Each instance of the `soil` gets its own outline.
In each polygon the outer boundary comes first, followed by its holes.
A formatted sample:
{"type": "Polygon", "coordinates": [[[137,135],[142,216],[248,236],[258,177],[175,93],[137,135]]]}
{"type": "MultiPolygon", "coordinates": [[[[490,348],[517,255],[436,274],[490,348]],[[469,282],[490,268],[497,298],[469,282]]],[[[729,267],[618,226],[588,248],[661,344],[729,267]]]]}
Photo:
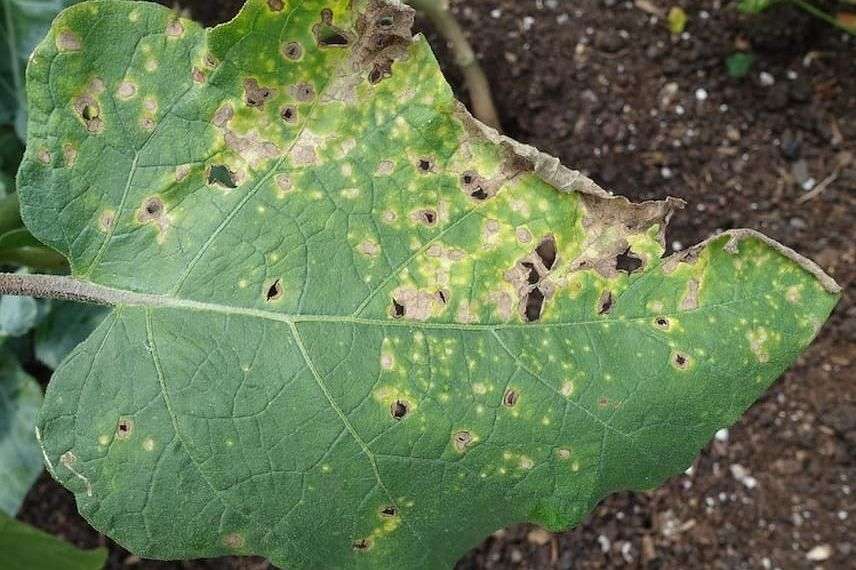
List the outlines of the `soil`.
{"type": "MultiPolygon", "coordinates": [[[[523,524],[496,533],[460,561],[458,569],[551,568],[764,569],[851,568],[856,532],[856,310],[853,295],[856,230],[856,76],[853,72],[856,41],[793,8],[783,7],[759,17],[742,17],[732,3],[716,1],[516,0],[463,0],[451,2],[491,82],[505,133],[559,157],[566,164],[582,170],[607,188],[635,199],[681,196],[690,205],[673,220],[668,242],[676,250],[726,228],[757,228],[819,262],[846,289],[844,298],[812,347],[731,430],[719,433],[687,473],[652,492],[618,494],[604,501],[578,528],[555,536],[523,524]],[[751,48],[756,58],[751,72],[740,80],[728,76],[724,59],[734,51],[751,48]],[[672,37],[660,9],[680,4],[690,18],[684,34],[672,37]]],[[[140,561],[92,530],[77,514],[71,496],[45,475],[28,496],[20,518],[83,547],[107,544],[111,552],[109,568],[267,568],[262,559],[167,562],[140,561]]],[[[182,3],[194,17],[210,25],[230,18],[241,2],[196,0],[182,3]]],[[[447,48],[425,20],[419,20],[460,98],[468,100],[447,48]]]]}

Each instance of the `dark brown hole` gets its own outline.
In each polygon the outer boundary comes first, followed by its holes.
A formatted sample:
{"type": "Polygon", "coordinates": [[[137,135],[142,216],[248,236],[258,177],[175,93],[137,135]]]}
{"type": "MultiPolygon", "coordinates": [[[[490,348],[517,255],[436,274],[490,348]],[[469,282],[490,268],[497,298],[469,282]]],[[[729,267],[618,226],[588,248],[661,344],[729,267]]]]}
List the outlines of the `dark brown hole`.
{"type": "Polygon", "coordinates": [[[467,431],[461,431],[453,434],[453,444],[457,450],[463,452],[472,442],[472,435],[467,431]]]}
{"type": "Polygon", "coordinates": [[[423,210],[420,215],[423,221],[428,225],[433,225],[436,221],[436,213],[432,210],[423,210]]]}
{"type": "Polygon", "coordinates": [[[530,285],[534,285],[540,282],[541,278],[539,273],[534,264],[530,262],[522,262],[521,265],[525,268],[529,270],[527,281],[530,285]]]}
{"type": "Polygon", "coordinates": [[[526,296],[524,317],[527,322],[532,322],[536,321],[540,318],[545,297],[542,291],[536,287],[526,296]]]}
{"type": "Polygon", "coordinates": [[[642,267],[643,263],[641,259],[635,255],[628,246],[627,250],[616,257],[616,269],[619,271],[623,271],[629,274],[638,270],[642,267]]]}
{"type": "Polygon", "coordinates": [[[485,191],[483,187],[480,186],[474,190],[470,195],[473,198],[480,201],[487,199],[489,196],[487,192],[485,191]]]}
{"type": "Polygon", "coordinates": [[[360,540],[354,541],[352,545],[354,550],[359,551],[364,551],[368,550],[371,546],[371,540],[366,538],[360,540]]]}
{"type": "Polygon", "coordinates": [[[607,314],[612,310],[614,302],[613,296],[611,291],[606,291],[602,294],[599,305],[598,313],[602,315],[607,314]]]}
{"type": "Polygon", "coordinates": [[[158,217],[161,213],[163,209],[163,205],[161,201],[156,198],[152,198],[146,202],[145,210],[148,215],[152,217],[158,217]]]}
{"type": "Polygon", "coordinates": [[[280,280],[276,280],[268,289],[266,293],[266,300],[269,302],[274,301],[282,297],[283,293],[283,288],[281,284],[280,280]]]}
{"type": "Polygon", "coordinates": [[[380,82],[383,77],[383,72],[381,68],[375,66],[369,74],[368,79],[371,84],[376,84],[380,82]]]}
{"type": "Polygon", "coordinates": [[[688,360],[686,356],[680,353],[675,353],[674,357],[674,361],[676,365],[680,368],[684,368],[687,366],[688,360]]]}
{"type": "Polygon", "coordinates": [[[86,105],[82,110],[81,114],[84,119],[88,121],[95,119],[99,116],[99,112],[98,108],[94,105],[86,105]]]}
{"type": "Polygon", "coordinates": [[[464,185],[468,185],[472,184],[475,178],[475,175],[469,172],[467,172],[462,175],[461,180],[464,185]]]}
{"type": "Polygon", "coordinates": [[[284,46],[283,52],[285,56],[289,59],[294,60],[298,60],[302,55],[302,46],[297,42],[290,42],[284,46]]]}
{"type": "Polygon", "coordinates": [[[508,390],[505,394],[503,400],[503,404],[507,407],[511,407],[515,406],[518,400],[519,396],[517,392],[513,390],[508,390]]]}
{"type": "Polygon", "coordinates": [[[407,402],[402,400],[397,400],[390,405],[390,410],[392,417],[396,420],[400,420],[404,418],[408,412],[409,406],[407,402]]]}
{"type": "Polygon", "coordinates": [[[322,25],[316,27],[315,31],[317,44],[321,47],[343,47],[349,45],[350,41],[348,37],[338,28],[328,25],[322,25]]]}
{"type": "Polygon", "coordinates": [[[126,421],[121,421],[118,425],[118,431],[123,434],[128,433],[130,430],[130,426],[128,422],[126,421]]]}
{"type": "Polygon", "coordinates": [[[432,164],[430,160],[426,159],[420,159],[419,162],[419,169],[424,172],[430,171],[432,166],[432,164]]]}
{"type": "Polygon", "coordinates": [[[655,322],[658,326],[664,328],[668,327],[669,323],[668,319],[667,319],[663,317],[658,317],[655,322]]]}
{"type": "Polygon", "coordinates": [[[391,506],[386,506],[382,508],[380,512],[382,517],[395,517],[398,513],[397,507],[389,505],[391,506]]]}
{"type": "Polygon", "coordinates": [[[395,318],[402,318],[405,314],[405,307],[397,301],[397,300],[393,298],[392,303],[392,316],[395,318]]]}
{"type": "Polygon", "coordinates": [[[307,101],[311,100],[314,96],[314,89],[310,84],[303,83],[298,85],[296,91],[296,96],[299,101],[307,101]]]}
{"type": "Polygon", "coordinates": [[[438,290],[436,293],[437,300],[441,303],[445,305],[448,301],[448,294],[443,290],[438,290]]]}
{"type": "Polygon", "coordinates": [[[293,107],[287,106],[282,109],[281,114],[281,118],[285,121],[289,123],[296,122],[297,110],[293,107]]]}
{"type": "Polygon", "coordinates": [[[333,15],[332,10],[328,8],[323,8],[320,13],[321,21],[324,23],[329,25],[332,24],[333,15]]]}
{"type": "Polygon", "coordinates": [[[224,165],[212,165],[209,171],[208,178],[208,184],[218,184],[227,188],[233,189],[237,187],[237,185],[229,168],[224,165]]]}
{"type": "Polygon", "coordinates": [[[551,270],[556,262],[557,255],[557,251],[555,239],[551,236],[546,236],[538,246],[535,251],[538,256],[547,270],[551,270]]]}

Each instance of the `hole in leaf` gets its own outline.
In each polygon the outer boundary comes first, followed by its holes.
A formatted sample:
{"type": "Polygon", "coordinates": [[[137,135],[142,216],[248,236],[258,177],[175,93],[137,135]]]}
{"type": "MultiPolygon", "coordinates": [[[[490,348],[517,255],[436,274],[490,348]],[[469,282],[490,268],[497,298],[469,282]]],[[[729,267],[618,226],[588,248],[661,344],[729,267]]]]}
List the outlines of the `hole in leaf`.
{"type": "Polygon", "coordinates": [[[433,165],[430,159],[423,158],[418,161],[418,166],[419,170],[423,172],[427,172],[431,171],[433,165]]]}
{"type": "Polygon", "coordinates": [[[404,305],[400,304],[397,300],[393,298],[392,301],[392,317],[398,319],[404,317],[405,313],[405,309],[404,305]]]}
{"type": "Polygon", "coordinates": [[[280,115],[283,120],[287,123],[292,123],[292,124],[297,122],[297,111],[294,107],[290,106],[285,106],[281,111],[280,115]]]}
{"type": "Polygon", "coordinates": [[[474,181],[477,175],[475,173],[471,172],[465,172],[461,177],[462,183],[465,185],[471,185],[474,181]]]}
{"type": "Polygon", "coordinates": [[[313,25],[313,32],[316,38],[316,42],[319,47],[342,47],[347,46],[350,42],[349,38],[343,30],[333,25],[333,15],[330,9],[326,8],[321,11],[321,23],[313,25]]]}
{"type": "Polygon", "coordinates": [[[134,423],[132,419],[125,417],[121,417],[117,423],[116,431],[116,435],[117,439],[124,440],[129,438],[133,430],[134,423]]]}
{"type": "Polygon", "coordinates": [[[265,102],[272,96],[272,92],[270,88],[259,85],[257,80],[252,78],[244,80],[245,98],[246,104],[251,107],[263,107],[265,102]]]}
{"type": "Polygon", "coordinates": [[[452,438],[452,442],[454,447],[460,452],[463,452],[473,443],[473,438],[469,431],[459,431],[454,434],[452,438]]]}
{"type": "Polygon", "coordinates": [[[394,419],[399,421],[403,419],[407,414],[409,410],[409,405],[407,401],[401,400],[397,400],[391,404],[390,409],[391,414],[394,419]]]}
{"type": "Polygon", "coordinates": [[[300,83],[295,86],[294,90],[294,94],[297,100],[302,102],[306,102],[312,100],[315,95],[315,90],[313,86],[307,83],[300,83]]]}
{"type": "Polygon", "coordinates": [[[689,364],[689,359],[686,355],[679,352],[675,352],[672,356],[673,363],[677,368],[684,369],[688,368],[689,364]]]}
{"type": "Polygon", "coordinates": [[[390,506],[385,506],[381,508],[380,512],[381,516],[387,518],[391,518],[397,516],[399,510],[395,506],[389,505],[390,506]]]}
{"type": "Polygon", "coordinates": [[[614,304],[614,299],[611,291],[608,290],[603,292],[599,301],[598,314],[602,315],[610,313],[612,309],[614,304]]]}
{"type": "Polygon", "coordinates": [[[442,304],[447,304],[448,300],[448,295],[447,291],[441,289],[436,292],[436,297],[438,301],[442,304]]]}
{"type": "Polygon", "coordinates": [[[352,544],[353,549],[356,551],[366,551],[370,549],[372,545],[372,542],[370,538],[364,538],[354,541],[352,544]]]}
{"type": "Polygon", "coordinates": [[[503,398],[503,404],[507,407],[511,407],[515,406],[518,401],[519,397],[518,393],[514,390],[507,390],[503,398]]]}
{"type": "Polygon", "coordinates": [[[538,246],[535,251],[538,256],[547,270],[551,270],[556,262],[557,254],[557,249],[555,239],[553,236],[546,236],[538,246]]]}
{"type": "Polygon", "coordinates": [[[384,71],[382,67],[376,64],[372,69],[368,75],[368,79],[371,84],[377,84],[383,79],[384,75],[384,71]]]}
{"type": "Polygon", "coordinates": [[[394,25],[395,21],[394,16],[390,15],[384,15],[377,20],[377,25],[382,29],[389,29],[394,25]]]}
{"type": "Polygon", "coordinates": [[[631,251],[632,250],[628,246],[627,250],[616,257],[616,269],[619,271],[623,271],[630,274],[640,269],[643,264],[642,260],[631,251]]]}
{"type": "Polygon", "coordinates": [[[659,317],[655,319],[655,324],[659,327],[664,329],[668,328],[670,323],[668,319],[664,317],[659,317]]]}
{"type": "Polygon", "coordinates": [[[89,121],[98,117],[100,112],[97,106],[93,105],[86,105],[83,109],[81,114],[84,119],[89,121]]]}
{"type": "Polygon", "coordinates": [[[303,49],[300,43],[295,41],[285,43],[282,50],[285,57],[290,60],[298,60],[302,57],[303,53],[303,49]]]}
{"type": "Polygon", "coordinates": [[[528,261],[520,263],[525,268],[529,270],[527,281],[530,285],[534,285],[540,282],[541,277],[537,269],[533,263],[528,261]]]}
{"type": "Polygon", "coordinates": [[[144,208],[146,213],[147,214],[152,217],[159,217],[162,212],[163,206],[162,201],[156,198],[152,198],[147,201],[144,208]]]}
{"type": "Polygon", "coordinates": [[[283,287],[279,279],[277,279],[274,283],[270,285],[265,294],[266,301],[271,302],[275,301],[281,298],[284,292],[283,287]]]}
{"type": "Polygon", "coordinates": [[[435,211],[430,209],[426,209],[418,212],[417,215],[417,219],[421,222],[425,224],[430,226],[435,224],[437,219],[437,215],[435,211]]]}
{"type": "Polygon", "coordinates": [[[221,164],[219,165],[212,165],[209,171],[208,178],[208,184],[217,184],[232,189],[237,188],[237,184],[234,180],[234,176],[230,169],[226,166],[221,164]]]}
{"type": "Polygon", "coordinates": [[[469,195],[476,200],[482,201],[488,198],[489,194],[485,191],[483,187],[479,186],[469,195]]]}
{"type": "Polygon", "coordinates": [[[542,310],[545,297],[542,291],[537,287],[528,293],[525,299],[525,306],[524,317],[527,322],[533,322],[539,320],[541,315],[542,310]]]}

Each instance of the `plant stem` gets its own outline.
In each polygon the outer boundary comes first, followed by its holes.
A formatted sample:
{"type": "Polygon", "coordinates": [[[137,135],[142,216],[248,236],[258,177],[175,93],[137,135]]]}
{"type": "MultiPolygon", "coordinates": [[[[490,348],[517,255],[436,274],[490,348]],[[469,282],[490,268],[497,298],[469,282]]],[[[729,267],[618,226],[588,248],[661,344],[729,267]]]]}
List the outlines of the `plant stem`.
{"type": "Polygon", "coordinates": [[[425,14],[450,46],[456,63],[462,69],[466,86],[469,93],[473,115],[488,126],[501,131],[499,117],[492,97],[489,83],[462,28],[449,10],[446,0],[407,0],[411,5],[425,14]]]}
{"type": "Polygon", "coordinates": [[[121,291],[84,282],[71,277],[49,275],[0,273],[0,294],[4,295],[27,296],[41,298],[73,301],[104,305],[112,305],[121,304],[139,296],[131,292],[121,291]]]}

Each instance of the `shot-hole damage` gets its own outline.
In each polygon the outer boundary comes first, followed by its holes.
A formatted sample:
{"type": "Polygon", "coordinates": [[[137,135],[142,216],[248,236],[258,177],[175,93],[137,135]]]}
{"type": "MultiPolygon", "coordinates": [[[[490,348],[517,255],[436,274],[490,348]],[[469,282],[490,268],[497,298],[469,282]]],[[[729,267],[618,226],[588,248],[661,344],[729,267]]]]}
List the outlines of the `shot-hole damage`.
{"type": "Polygon", "coordinates": [[[542,314],[545,296],[541,289],[539,287],[535,287],[526,295],[525,299],[524,320],[527,322],[534,322],[539,320],[542,314]]]}
{"type": "Polygon", "coordinates": [[[408,414],[410,407],[409,403],[404,400],[398,399],[393,402],[390,406],[390,413],[393,419],[399,421],[403,419],[408,414]]]}
{"type": "Polygon", "coordinates": [[[417,167],[420,172],[424,173],[428,173],[432,171],[434,167],[434,162],[429,158],[424,157],[417,160],[417,167]]]}
{"type": "Polygon", "coordinates": [[[670,322],[668,318],[664,317],[657,317],[654,321],[655,326],[663,330],[668,330],[670,327],[670,322]]]}
{"type": "Polygon", "coordinates": [[[474,443],[474,439],[472,435],[469,431],[458,431],[452,435],[452,446],[460,453],[465,452],[474,443]]]}
{"type": "Polygon", "coordinates": [[[509,408],[514,407],[517,403],[519,399],[519,394],[516,390],[510,389],[505,392],[503,399],[503,405],[509,408]]]}
{"type": "Polygon", "coordinates": [[[609,314],[612,310],[614,306],[614,297],[612,292],[608,290],[604,290],[601,295],[598,302],[598,309],[597,311],[599,315],[604,315],[609,314]]]}
{"type": "Polygon", "coordinates": [[[311,102],[315,97],[315,89],[310,83],[302,82],[293,86],[292,91],[295,98],[300,102],[311,102]]]}
{"type": "Polygon", "coordinates": [[[535,251],[545,268],[549,271],[554,267],[557,257],[557,250],[555,238],[552,235],[544,237],[537,247],[535,251]]]}
{"type": "Polygon", "coordinates": [[[265,293],[265,298],[266,302],[274,302],[282,298],[284,293],[284,289],[281,280],[277,279],[266,288],[265,293]]]}
{"type": "Polygon", "coordinates": [[[473,199],[479,201],[483,201],[496,194],[496,190],[495,185],[474,171],[470,170],[463,173],[460,178],[461,186],[464,192],[473,199]]]}
{"type": "Polygon", "coordinates": [[[633,273],[639,270],[643,267],[643,260],[634,253],[629,246],[626,250],[616,256],[615,262],[616,270],[622,272],[629,274],[633,273]]]}
{"type": "Polygon", "coordinates": [[[432,226],[436,224],[438,216],[436,210],[427,208],[414,211],[411,215],[412,220],[420,224],[428,226],[432,226]]]}
{"type": "Polygon", "coordinates": [[[85,95],[76,99],[74,103],[75,112],[83,123],[87,131],[92,134],[97,134],[102,132],[104,128],[104,122],[101,116],[101,110],[99,104],[93,96],[89,95],[85,95]]]}
{"type": "Polygon", "coordinates": [[[405,307],[394,298],[392,299],[391,314],[394,318],[399,319],[404,317],[406,312],[405,307]]]}
{"type": "Polygon", "coordinates": [[[263,108],[266,101],[272,97],[273,92],[269,87],[261,86],[255,78],[249,78],[244,80],[244,88],[245,94],[244,98],[245,102],[249,107],[258,108],[263,108]]]}
{"type": "Polygon", "coordinates": [[[690,361],[689,356],[681,352],[676,351],[671,354],[671,360],[674,367],[683,370],[687,369],[690,365],[690,361]]]}
{"type": "Polygon", "coordinates": [[[134,427],[134,422],[132,418],[126,417],[122,417],[118,420],[116,428],[115,435],[118,440],[127,440],[131,435],[133,431],[134,427]]]}
{"type": "Polygon", "coordinates": [[[449,297],[450,294],[448,290],[442,289],[438,289],[435,294],[437,300],[440,304],[445,305],[448,303],[449,297]]]}
{"type": "Polygon", "coordinates": [[[138,220],[144,223],[151,221],[158,221],[162,219],[164,215],[165,206],[163,201],[160,197],[152,196],[144,200],[138,214],[138,220]]]}
{"type": "Polygon", "coordinates": [[[299,42],[295,41],[291,41],[283,44],[282,49],[282,53],[285,58],[292,61],[297,61],[301,59],[303,55],[303,47],[299,42]]]}
{"type": "Polygon", "coordinates": [[[528,273],[526,279],[530,285],[534,285],[539,283],[541,279],[541,275],[533,262],[521,262],[522,267],[528,270],[528,273]]]}
{"type": "Polygon", "coordinates": [[[387,505],[381,507],[380,512],[380,516],[383,518],[395,518],[398,514],[398,509],[393,505],[387,505]]]}
{"type": "Polygon", "coordinates": [[[333,24],[333,13],[328,7],[321,11],[320,16],[321,20],[313,26],[313,33],[315,37],[317,45],[322,48],[339,48],[346,47],[350,44],[351,40],[347,32],[341,28],[333,24]]]}
{"type": "Polygon", "coordinates": [[[373,547],[373,542],[371,538],[363,538],[353,541],[352,546],[353,550],[359,552],[364,552],[369,550],[373,547]]]}
{"type": "Polygon", "coordinates": [[[225,165],[221,164],[211,165],[208,172],[207,181],[208,185],[218,185],[230,189],[238,188],[235,179],[235,174],[225,165]]]}
{"type": "Polygon", "coordinates": [[[298,120],[298,112],[296,108],[292,106],[287,105],[282,108],[280,112],[280,116],[285,123],[290,124],[296,124],[298,120]]]}

